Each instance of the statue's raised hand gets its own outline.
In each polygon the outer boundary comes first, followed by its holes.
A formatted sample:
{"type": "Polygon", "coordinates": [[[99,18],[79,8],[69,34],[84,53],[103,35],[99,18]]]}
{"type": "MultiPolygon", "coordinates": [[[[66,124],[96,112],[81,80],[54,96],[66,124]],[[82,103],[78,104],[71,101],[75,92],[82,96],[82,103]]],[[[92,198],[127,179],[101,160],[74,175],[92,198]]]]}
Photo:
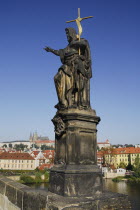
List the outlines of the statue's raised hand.
{"type": "Polygon", "coordinates": [[[49,47],[45,47],[44,49],[48,52],[52,52],[52,49],[49,47]]]}
{"type": "Polygon", "coordinates": [[[45,47],[44,50],[47,50],[45,51],[50,52],[58,56],[60,56],[59,50],[55,50],[49,47],[45,47]]]}

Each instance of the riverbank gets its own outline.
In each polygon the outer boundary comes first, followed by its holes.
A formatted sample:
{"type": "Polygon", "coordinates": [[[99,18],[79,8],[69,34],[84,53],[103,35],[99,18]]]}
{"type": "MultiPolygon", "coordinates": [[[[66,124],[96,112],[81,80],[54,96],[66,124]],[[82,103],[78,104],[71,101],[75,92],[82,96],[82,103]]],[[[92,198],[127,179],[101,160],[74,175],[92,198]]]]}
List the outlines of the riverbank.
{"type": "Polygon", "coordinates": [[[127,176],[123,177],[125,176],[121,177],[122,176],[114,178],[113,177],[112,181],[115,182],[125,181],[129,183],[140,183],[140,178],[139,177],[131,176],[127,176]]]}
{"type": "Polygon", "coordinates": [[[5,176],[10,179],[21,183],[24,184],[41,183],[47,183],[49,182],[49,178],[50,174],[48,170],[42,170],[36,169],[38,170],[29,171],[25,170],[27,171],[19,170],[14,171],[4,170],[0,170],[0,175],[1,173],[4,177],[5,176]]]}

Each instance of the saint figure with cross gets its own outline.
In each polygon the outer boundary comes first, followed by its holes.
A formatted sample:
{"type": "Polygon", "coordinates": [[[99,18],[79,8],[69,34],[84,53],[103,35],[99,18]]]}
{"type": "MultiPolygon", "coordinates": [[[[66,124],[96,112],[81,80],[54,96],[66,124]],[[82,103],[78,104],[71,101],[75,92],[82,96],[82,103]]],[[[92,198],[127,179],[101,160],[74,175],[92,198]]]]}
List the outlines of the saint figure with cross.
{"type": "MultiPolygon", "coordinates": [[[[65,30],[68,42],[68,44],[65,49],[56,50],[52,49],[49,47],[44,48],[47,52],[51,52],[56,55],[60,57],[62,64],[58,70],[58,72],[55,76],[54,79],[57,93],[59,102],[58,103],[55,107],[59,110],[64,109],[72,108],[85,109],[90,109],[90,79],[92,76],[91,63],[91,59],[90,48],[87,40],[83,38],[80,37],[81,33],[81,27],[80,22],[82,19],[79,14],[78,18],[75,20],[78,26],[79,27],[80,27],[79,31],[79,35],[77,35],[76,30],[73,28],[66,28],[65,30]]],[[[85,19],[87,18],[82,18],[85,19]]],[[[70,22],[72,21],[67,21],[70,22]]]]}

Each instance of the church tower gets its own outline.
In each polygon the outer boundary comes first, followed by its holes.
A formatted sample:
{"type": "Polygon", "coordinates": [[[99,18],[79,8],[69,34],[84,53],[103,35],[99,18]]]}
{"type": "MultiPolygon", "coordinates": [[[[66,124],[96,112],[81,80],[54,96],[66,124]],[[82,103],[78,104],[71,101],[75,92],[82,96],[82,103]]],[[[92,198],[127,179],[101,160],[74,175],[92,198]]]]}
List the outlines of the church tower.
{"type": "Polygon", "coordinates": [[[36,130],[33,136],[33,140],[34,142],[38,140],[38,135],[36,130]]]}
{"type": "Polygon", "coordinates": [[[29,138],[30,143],[34,142],[33,141],[33,137],[31,132],[29,138]]]}

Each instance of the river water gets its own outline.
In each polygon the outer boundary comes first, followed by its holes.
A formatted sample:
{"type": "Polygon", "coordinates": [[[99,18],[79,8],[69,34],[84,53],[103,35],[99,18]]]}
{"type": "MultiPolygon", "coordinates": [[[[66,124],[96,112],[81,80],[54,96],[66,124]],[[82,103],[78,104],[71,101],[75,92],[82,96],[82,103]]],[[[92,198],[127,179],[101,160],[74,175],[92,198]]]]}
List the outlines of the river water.
{"type": "MultiPolygon", "coordinates": [[[[140,184],[131,184],[127,183],[124,181],[118,182],[114,182],[110,179],[105,179],[104,182],[104,186],[106,190],[110,191],[124,194],[128,195],[130,200],[131,200],[133,206],[133,210],[140,210],[140,184]]],[[[48,189],[48,183],[43,183],[39,184],[32,184],[27,186],[29,186],[37,190],[37,189],[41,189],[47,191],[48,189]]]]}
{"type": "Polygon", "coordinates": [[[133,209],[134,210],[140,210],[140,184],[136,184],[132,183],[131,184],[124,181],[117,182],[113,182],[112,179],[105,179],[104,182],[105,189],[110,191],[124,194],[128,195],[130,200],[131,200],[133,207],[132,205],[133,209]]]}

